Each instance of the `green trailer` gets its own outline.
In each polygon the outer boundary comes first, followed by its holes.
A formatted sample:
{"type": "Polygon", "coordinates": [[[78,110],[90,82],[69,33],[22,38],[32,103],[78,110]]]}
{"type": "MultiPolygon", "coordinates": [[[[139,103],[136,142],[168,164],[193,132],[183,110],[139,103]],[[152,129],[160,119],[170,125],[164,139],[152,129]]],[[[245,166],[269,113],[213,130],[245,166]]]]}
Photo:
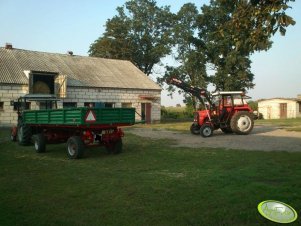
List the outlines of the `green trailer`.
{"type": "Polygon", "coordinates": [[[135,123],[135,108],[91,108],[87,107],[60,109],[52,109],[57,100],[56,98],[40,98],[39,101],[44,100],[48,103],[44,106],[50,106],[50,109],[38,110],[25,110],[27,105],[26,102],[32,100],[27,96],[19,98],[17,103],[11,103],[16,106],[18,114],[18,125],[12,129],[11,138],[14,141],[18,140],[19,144],[26,145],[33,141],[36,152],[41,153],[46,152],[46,144],[55,143],[67,142],[67,154],[70,159],[81,158],[84,154],[85,147],[93,146],[104,145],[109,152],[116,154],[122,152],[122,138],[124,134],[120,127],[130,126],[135,123]]]}
{"type": "Polygon", "coordinates": [[[38,110],[30,111],[23,111],[23,117],[24,123],[32,125],[39,125],[43,124],[48,125],[71,126],[79,127],[78,126],[90,127],[94,125],[103,125],[101,126],[110,125],[121,125],[125,124],[127,125],[131,125],[135,123],[135,108],[89,108],[83,107],[81,108],[57,109],[38,110]]]}

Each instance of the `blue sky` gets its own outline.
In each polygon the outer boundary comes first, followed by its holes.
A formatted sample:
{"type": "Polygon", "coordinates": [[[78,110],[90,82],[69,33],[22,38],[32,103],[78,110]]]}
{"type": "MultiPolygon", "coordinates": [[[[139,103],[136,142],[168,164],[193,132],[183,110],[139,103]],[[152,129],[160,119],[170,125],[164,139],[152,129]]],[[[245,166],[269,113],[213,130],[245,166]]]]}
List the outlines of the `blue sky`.
{"type": "MultiPolygon", "coordinates": [[[[69,49],[78,55],[86,55],[90,45],[104,32],[104,27],[106,20],[116,15],[116,7],[123,5],[126,0],[49,0],[45,1],[37,0],[0,0],[0,46],[4,46],[6,42],[12,43],[15,48],[58,53],[66,53],[69,49]]],[[[298,0],[290,5],[294,7],[287,12],[297,21],[295,26],[288,28],[285,38],[277,34],[273,39],[274,43],[272,48],[267,52],[256,53],[252,55],[252,71],[255,75],[255,88],[247,93],[255,99],[278,97],[296,97],[297,94],[301,94],[301,1],[298,0]]],[[[157,0],[158,5],[170,5],[173,12],[176,12],[185,2],[193,2],[199,7],[209,1],[163,0],[157,0]]],[[[182,98],[177,95],[172,99],[166,96],[166,92],[162,92],[162,104],[167,106],[174,105],[182,102],[182,98]]]]}

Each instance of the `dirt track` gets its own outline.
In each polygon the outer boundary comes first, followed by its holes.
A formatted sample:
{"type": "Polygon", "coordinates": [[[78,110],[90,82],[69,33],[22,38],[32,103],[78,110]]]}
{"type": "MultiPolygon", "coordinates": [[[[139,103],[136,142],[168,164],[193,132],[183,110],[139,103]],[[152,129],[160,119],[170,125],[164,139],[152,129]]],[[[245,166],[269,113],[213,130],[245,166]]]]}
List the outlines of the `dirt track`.
{"type": "Polygon", "coordinates": [[[225,134],[219,130],[215,131],[212,137],[204,138],[199,135],[193,135],[188,132],[187,133],[163,130],[143,128],[135,128],[130,130],[129,132],[139,136],[152,138],[153,139],[171,139],[177,141],[175,146],[182,147],[190,147],[197,148],[204,147],[221,148],[247,150],[276,151],[301,152],[301,132],[295,132],[287,131],[278,127],[264,125],[266,126],[255,126],[251,134],[245,135],[225,134]]]}

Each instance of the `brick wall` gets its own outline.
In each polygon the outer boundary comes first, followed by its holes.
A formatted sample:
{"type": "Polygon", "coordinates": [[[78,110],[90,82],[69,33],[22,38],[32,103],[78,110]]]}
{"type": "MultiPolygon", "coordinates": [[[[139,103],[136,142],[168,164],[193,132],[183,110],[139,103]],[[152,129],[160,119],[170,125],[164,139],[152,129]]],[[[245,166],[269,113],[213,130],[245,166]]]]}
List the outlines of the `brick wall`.
{"type": "Polygon", "coordinates": [[[2,85],[4,84],[0,85],[0,103],[3,104],[3,109],[0,109],[0,127],[9,126],[13,124],[16,124],[17,120],[17,115],[15,111],[13,110],[13,106],[10,106],[10,102],[11,100],[15,100],[19,97],[24,95],[28,93],[28,86],[24,85],[2,85]]]}
{"type": "Polygon", "coordinates": [[[132,107],[136,108],[137,113],[136,116],[136,120],[140,120],[142,118],[138,115],[141,114],[141,103],[151,103],[152,105],[151,113],[151,118],[153,122],[160,121],[161,117],[161,100],[160,91],[146,90],[139,90],[119,89],[97,88],[68,87],[67,92],[67,97],[62,102],[76,102],[78,107],[83,107],[85,102],[99,102],[114,103],[115,107],[121,107],[123,103],[131,103],[132,107]],[[142,99],[138,96],[151,96],[156,98],[152,100],[142,99]]]}
{"type": "MultiPolygon", "coordinates": [[[[141,116],[141,103],[151,103],[151,118],[152,122],[160,121],[161,115],[161,102],[160,91],[146,90],[113,89],[103,88],[93,88],[71,87],[67,87],[67,97],[58,103],[58,107],[62,108],[64,102],[73,102],[77,103],[77,107],[83,107],[85,102],[93,102],[114,103],[114,107],[121,107],[123,103],[131,103],[132,107],[136,108],[137,113],[136,116],[136,120],[141,120],[140,114],[141,116]],[[142,99],[141,96],[156,97],[152,99],[142,99]]],[[[3,102],[3,108],[0,112],[0,127],[6,126],[10,126],[17,123],[17,115],[12,106],[10,106],[10,101],[15,100],[19,97],[24,95],[28,93],[28,86],[24,85],[0,85],[0,103],[3,102]]],[[[38,109],[38,105],[32,101],[31,105],[31,109],[38,109]]]]}

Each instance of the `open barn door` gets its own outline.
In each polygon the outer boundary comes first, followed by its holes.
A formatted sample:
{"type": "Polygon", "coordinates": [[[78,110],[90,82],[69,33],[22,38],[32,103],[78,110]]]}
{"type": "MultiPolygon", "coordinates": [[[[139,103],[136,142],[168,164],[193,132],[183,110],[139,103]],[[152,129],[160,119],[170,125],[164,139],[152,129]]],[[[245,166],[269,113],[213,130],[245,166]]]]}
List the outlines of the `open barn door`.
{"type": "Polygon", "coordinates": [[[66,98],[67,96],[67,77],[66,75],[58,74],[55,78],[55,94],[56,94],[58,98],[66,98]]]}

